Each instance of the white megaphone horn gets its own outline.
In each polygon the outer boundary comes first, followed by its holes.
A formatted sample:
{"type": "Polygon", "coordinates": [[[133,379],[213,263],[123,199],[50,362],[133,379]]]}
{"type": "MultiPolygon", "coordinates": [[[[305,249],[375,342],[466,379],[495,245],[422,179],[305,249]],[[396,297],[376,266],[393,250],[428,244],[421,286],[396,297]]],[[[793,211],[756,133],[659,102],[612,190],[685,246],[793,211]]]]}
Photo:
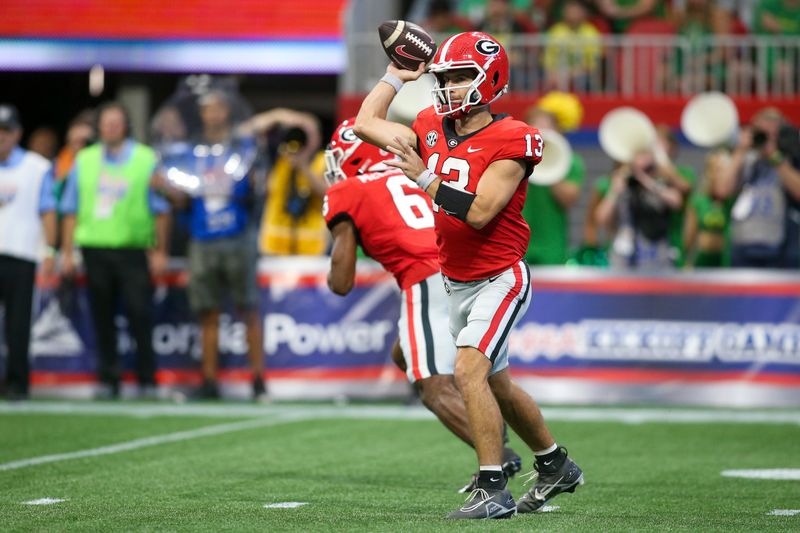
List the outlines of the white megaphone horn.
{"type": "Polygon", "coordinates": [[[543,156],[541,162],[535,166],[533,173],[529,177],[529,183],[538,185],[549,186],[559,182],[565,178],[570,168],[572,160],[572,150],[570,145],[566,138],[555,130],[547,129],[543,129],[541,132],[544,142],[543,156]]]}
{"type": "Polygon", "coordinates": [[[643,112],[631,107],[619,107],[608,112],[601,121],[598,132],[600,145],[604,152],[615,161],[623,163],[628,163],[632,161],[637,152],[644,150],[655,150],[657,137],[656,130],[649,118],[643,112]]]}
{"type": "Polygon", "coordinates": [[[681,129],[686,138],[696,146],[711,148],[735,142],[739,121],[738,111],[735,104],[731,98],[720,92],[708,92],[695,95],[683,109],[681,117],[681,129]]]}

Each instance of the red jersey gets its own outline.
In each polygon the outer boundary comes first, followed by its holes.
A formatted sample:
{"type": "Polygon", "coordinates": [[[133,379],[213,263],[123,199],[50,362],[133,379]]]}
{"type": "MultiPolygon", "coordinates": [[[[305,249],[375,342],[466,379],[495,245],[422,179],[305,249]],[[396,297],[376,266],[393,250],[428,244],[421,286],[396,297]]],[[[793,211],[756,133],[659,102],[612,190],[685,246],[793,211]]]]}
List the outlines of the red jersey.
{"type": "Polygon", "coordinates": [[[401,289],[405,289],[439,272],[438,254],[430,199],[418,186],[396,168],[386,172],[364,174],[337,182],[328,189],[323,205],[323,215],[329,228],[344,220],[351,220],[356,228],[360,243],[365,253],[377,261],[388,271],[394,275],[401,289]]]}
{"type": "MultiPolygon", "coordinates": [[[[419,153],[426,166],[452,187],[474,193],[485,170],[492,162],[505,159],[524,160],[529,166],[526,179],[534,166],[541,161],[543,143],[539,130],[506,115],[495,115],[491,123],[478,131],[462,136],[456,134],[453,120],[437,115],[431,106],[420,112],[412,127],[418,138],[419,153]]],[[[484,279],[501,273],[522,259],[526,252],[530,236],[530,230],[521,213],[529,181],[523,178],[508,204],[483,228],[479,230],[434,206],[439,260],[443,274],[455,280],[468,281],[484,279]]]]}

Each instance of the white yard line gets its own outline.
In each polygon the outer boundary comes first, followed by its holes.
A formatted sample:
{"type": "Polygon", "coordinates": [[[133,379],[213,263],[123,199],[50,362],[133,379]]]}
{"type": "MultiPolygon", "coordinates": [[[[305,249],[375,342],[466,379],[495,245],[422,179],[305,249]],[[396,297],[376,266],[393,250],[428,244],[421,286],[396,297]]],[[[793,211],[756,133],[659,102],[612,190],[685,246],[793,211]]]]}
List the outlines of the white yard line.
{"type": "Polygon", "coordinates": [[[725,477],[733,477],[751,479],[786,480],[800,480],[800,469],[796,468],[780,468],[776,469],[755,469],[725,470],[720,474],[725,477]]]}
{"type": "Polygon", "coordinates": [[[239,431],[276,425],[304,419],[308,417],[297,414],[286,414],[271,418],[263,418],[210,426],[167,434],[142,438],[106,446],[71,452],[34,457],[0,464],[0,471],[8,471],[32,466],[69,460],[114,454],[162,444],[185,441],[203,437],[218,435],[239,431]]]}
{"type": "Polygon", "coordinates": [[[771,516],[791,516],[800,515],[800,509],[775,509],[767,514],[771,516]]]}
{"type": "MultiPolygon", "coordinates": [[[[296,416],[304,418],[406,419],[433,419],[433,415],[422,407],[367,405],[360,406],[306,405],[267,405],[219,404],[215,405],[199,404],[143,404],[75,402],[35,402],[0,403],[0,414],[29,413],[48,414],[104,415],[143,417],[172,416],[223,418],[237,417],[296,416]]],[[[631,424],[648,423],[685,423],[696,424],[719,423],[764,424],[783,424],[800,425],[800,410],[749,410],[717,409],[642,408],[542,407],[546,421],[618,422],[631,424]]]]}
{"type": "Polygon", "coordinates": [[[297,508],[302,506],[307,505],[307,502],[281,502],[280,503],[276,503],[266,504],[262,506],[265,508],[297,508]]]}
{"type": "Polygon", "coordinates": [[[60,503],[66,501],[66,499],[54,498],[41,498],[33,500],[26,501],[21,503],[25,505],[51,505],[56,503],[60,503]]]}

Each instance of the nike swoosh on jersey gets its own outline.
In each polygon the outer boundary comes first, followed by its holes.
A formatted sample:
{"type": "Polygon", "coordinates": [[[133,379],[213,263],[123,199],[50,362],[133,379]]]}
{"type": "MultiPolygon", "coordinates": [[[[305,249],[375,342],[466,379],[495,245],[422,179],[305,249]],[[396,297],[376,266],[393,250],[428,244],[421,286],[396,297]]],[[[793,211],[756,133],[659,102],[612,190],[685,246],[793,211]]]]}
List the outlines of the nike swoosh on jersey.
{"type": "Polygon", "coordinates": [[[482,150],[484,148],[474,148],[471,146],[470,145],[467,149],[467,152],[470,153],[474,153],[482,150]]]}

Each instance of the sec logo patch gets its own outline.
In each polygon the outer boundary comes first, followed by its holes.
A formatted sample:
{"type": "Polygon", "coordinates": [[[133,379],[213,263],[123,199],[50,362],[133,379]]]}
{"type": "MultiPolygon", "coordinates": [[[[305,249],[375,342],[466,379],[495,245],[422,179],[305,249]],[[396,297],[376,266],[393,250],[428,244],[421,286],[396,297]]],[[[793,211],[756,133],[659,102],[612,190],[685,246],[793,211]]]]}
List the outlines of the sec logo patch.
{"type": "Polygon", "coordinates": [[[426,143],[428,147],[432,148],[437,143],[438,139],[438,135],[436,131],[432,130],[427,133],[426,138],[426,143]]]}

